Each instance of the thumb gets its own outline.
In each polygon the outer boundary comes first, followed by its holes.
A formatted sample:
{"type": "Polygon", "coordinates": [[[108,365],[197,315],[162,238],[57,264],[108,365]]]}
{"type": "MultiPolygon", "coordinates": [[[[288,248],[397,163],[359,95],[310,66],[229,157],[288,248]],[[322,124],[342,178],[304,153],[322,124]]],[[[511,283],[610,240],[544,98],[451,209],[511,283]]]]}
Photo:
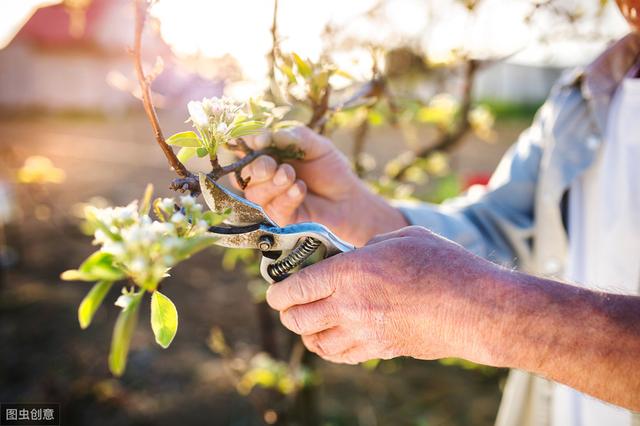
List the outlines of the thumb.
{"type": "Polygon", "coordinates": [[[335,149],[330,140],[316,133],[307,127],[303,125],[299,126],[282,129],[273,134],[272,139],[278,148],[285,149],[292,146],[303,151],[304,155],[303,161],[314,160],[324,156],[328,154],[335,149]]]}

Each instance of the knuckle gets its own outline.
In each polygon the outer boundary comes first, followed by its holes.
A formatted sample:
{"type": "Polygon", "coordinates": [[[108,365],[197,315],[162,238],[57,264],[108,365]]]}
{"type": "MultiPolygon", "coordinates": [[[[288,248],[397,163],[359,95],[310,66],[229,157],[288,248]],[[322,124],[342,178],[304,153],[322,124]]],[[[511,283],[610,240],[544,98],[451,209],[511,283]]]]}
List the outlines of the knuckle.
{"type": "Polygon", "coordinates": [[[295,282],[288,286],[287,290],[288,294],[290,300],[294,302],[302,302],[308,299],[310,293],[308,289],[309,286],[304,283],[308,282],[307,276],[304,273],[303,276],[298,276],[295,282]]]}
{"type": "Polygon", "coordinates": [[[281,322],[290,330],[295,333],[300,335],[304,334],[305,329],[303,319],[303,315],[300,309],[293,307],[281,313],[281,322]]]}
{"type": "Polygon", "coordinates": [[[320,333],[312,335],[312,344],[314,348],[314,352],[320,356],[324,357],[332,354],[327,351],[326,347],[327,341],[326,343],[327,337],[320,333]]]}
{"type": "Polygon", "coordinates": [[[416,225],[411,225],[406,228],[407,235],[424,236],[428,236],[432,234],[429,230],[424,227],[416,225]]]}

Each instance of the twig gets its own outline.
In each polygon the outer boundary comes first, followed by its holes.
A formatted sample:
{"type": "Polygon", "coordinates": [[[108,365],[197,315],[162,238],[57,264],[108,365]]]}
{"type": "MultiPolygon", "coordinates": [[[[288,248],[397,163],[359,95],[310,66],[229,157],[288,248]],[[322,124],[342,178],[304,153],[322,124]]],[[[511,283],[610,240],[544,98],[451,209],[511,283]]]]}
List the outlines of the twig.
{"type": "MultiPolygon", "coordinates": [[[[206,175],[210,178],[215,181],[226,175],[233,173],[238,176],[242,169],[259,157],[263,155],[271,156],[280,159],[278,160],[298,159],[302,158],[303,152],[293,147],[283,149],[271,146],[258,150],[249,150],[246,155],[235,162],[225,166],[218,166],[206,175]]],[[[178,191],[189,191],[196,194],[200,192],[198,177],[191,173],[186,177],[177,178],[171,182],[170,189],[178,191]]],[[[247,183],[244,179],[238,182],[240,186],[247,183]]],[[[239,146],[234,144],[233,147],[239,146]]]]}
{"type": "Polygon", "coordinates": [[[362,178],[365,174],[366,170],[362,163],[361,158],[365,145],[366,139],[370,129],[370,124],[368,116],[370,108],[367,108],[365,117],[355,130],[353,138],[353,146],[352,155],[355,171],[358,177],[362,178]]]}
{"type": "Polygon", "coordinates": [[[417,160],[426,158],[433,153],[437,151],[448,151],[455,147],[463,138],[471,128],[469,117],[472,105],[472,94],[475,75],[480,65],[479,61],[471,59],[466,62],[462,91],[461,105],[458,123],[454,130],[443,134],[435,143],[419,151],[412,156],[410,160],[406,161],[392,177],[394,179],[399,180],[403,179],[408,169],[414,165],[417,160]]]}
{"type": "Polygon", "coordinates": [[[326,122],[326,115],[329,110],[329,101],[331,90],[331,86],[327,85],[325,90],[319,102],[312,102],[312,107],[313,113],[311,118],[307,125],[310,128],[323,135],[326,122]]]}
{"type": "Polygon", "coordinates": [[[272,25],[270,31],[271,32],[272,44],[271,49],[269,53],[269,60],[270,64],[269,71],[269,76],[270,82],[275,83],[275,74],[276,62],[279,49],[278,28],[277,24],[278,10],[278,0],[273,0],[273,10],[272,25]]]}
{"type": "MultiPolygon", "coordinates": [[[[142,99],[145,112],[154,132],[156,141],[164,153],[169,164],[179,177],[171,182],[170,188],[182,192],[188,191],[195,195],[200,193],[200,188],[197,176],[189,171],[179,160],[164,138],[151,96],[150,84],[152,79],[145,75],[142,65],[141,54],[141,40],[148,9],[148,0],[134,0],[135,12],[135,31],[134,46],[132,51],[135,69],[142,93],[142,99]]],[[[248,180],[243,179],[240,174],[243,168],[262,155],[271,155],[281,159],[299,158],[302,154],[297,150],[269,147],[259,150],[253,150],[240,138],[230,145],[230,149],[239,150],[245,154],[241,159],[229,165],[221,166],[216,156],[210,159],[212,170],[206,175],[215,181],[226,175],[233,173],[242,189],[247,186],[248,180]]]]}
{"type": "Polygon", "coordinates": [[[308,126],[313,128],[312,124],[316,127],[323,129],[326,124],[331,118],[333,114],[349,109],[367,105],[368,106],[378,101],[384,96],[388,96],[387,84],[385,78],[377,77],[365,83],[351,96],[339,104],[332,106],[326,106],[326,110],[322,111],[319,107],[315,107],[318,109],[319,118],[315,118],[315,111],[314,114],[314,119],[311,120],[308,126]]]}
{"type": "Polygon", "coordinates": [[[146,114],[154,132],[155,139],[165,155],[170,165],[173,169],[180,177],[185,178],[191,175],[184,165],[180,162],[170,146],[166,143],[161,129],[159,123],[155,108],[152,102],[150,90],[150,79],[144,73],[141,57],[141,43],[143,30],[147,15],[147,9],[148,5],[146,0],[135,0],[135,31],[133,53],[135,70],[140,86],[143,104],[146,114]]]}

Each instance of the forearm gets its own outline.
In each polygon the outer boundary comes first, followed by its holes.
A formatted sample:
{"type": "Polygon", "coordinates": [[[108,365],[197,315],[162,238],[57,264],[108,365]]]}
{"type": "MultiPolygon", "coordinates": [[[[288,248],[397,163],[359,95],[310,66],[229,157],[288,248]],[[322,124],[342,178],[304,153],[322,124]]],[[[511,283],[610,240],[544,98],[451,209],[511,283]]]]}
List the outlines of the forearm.
{"type": "Polygon", "coordinates": [[[497,366],[521,369],[536,373],[607,401],[635,410],[640,410],[640,297],[607,294],[500,269],[492,273],[487,281],[483,299],[484,322],[479,331],[491,357],[490,363],[497,366]]]}

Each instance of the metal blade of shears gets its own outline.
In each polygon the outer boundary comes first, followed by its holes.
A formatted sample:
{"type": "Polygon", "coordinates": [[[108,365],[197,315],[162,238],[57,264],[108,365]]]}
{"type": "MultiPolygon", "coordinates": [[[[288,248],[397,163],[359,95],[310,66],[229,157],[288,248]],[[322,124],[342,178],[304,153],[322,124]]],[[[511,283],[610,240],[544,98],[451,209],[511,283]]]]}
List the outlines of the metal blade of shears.
{"type": "Polygon", "coordinates": [[[231,208],[231,213],[224,222],[228,224],[236,227],[260,224],[267,224],[273,226],[277,226],[267,215],[260,206],[240,196],[233,193],[220,185],[203,173],[199,173],[199,180],[200,186],[205,202],[212,211],[217,212],[221,212],[231,208]]]}

